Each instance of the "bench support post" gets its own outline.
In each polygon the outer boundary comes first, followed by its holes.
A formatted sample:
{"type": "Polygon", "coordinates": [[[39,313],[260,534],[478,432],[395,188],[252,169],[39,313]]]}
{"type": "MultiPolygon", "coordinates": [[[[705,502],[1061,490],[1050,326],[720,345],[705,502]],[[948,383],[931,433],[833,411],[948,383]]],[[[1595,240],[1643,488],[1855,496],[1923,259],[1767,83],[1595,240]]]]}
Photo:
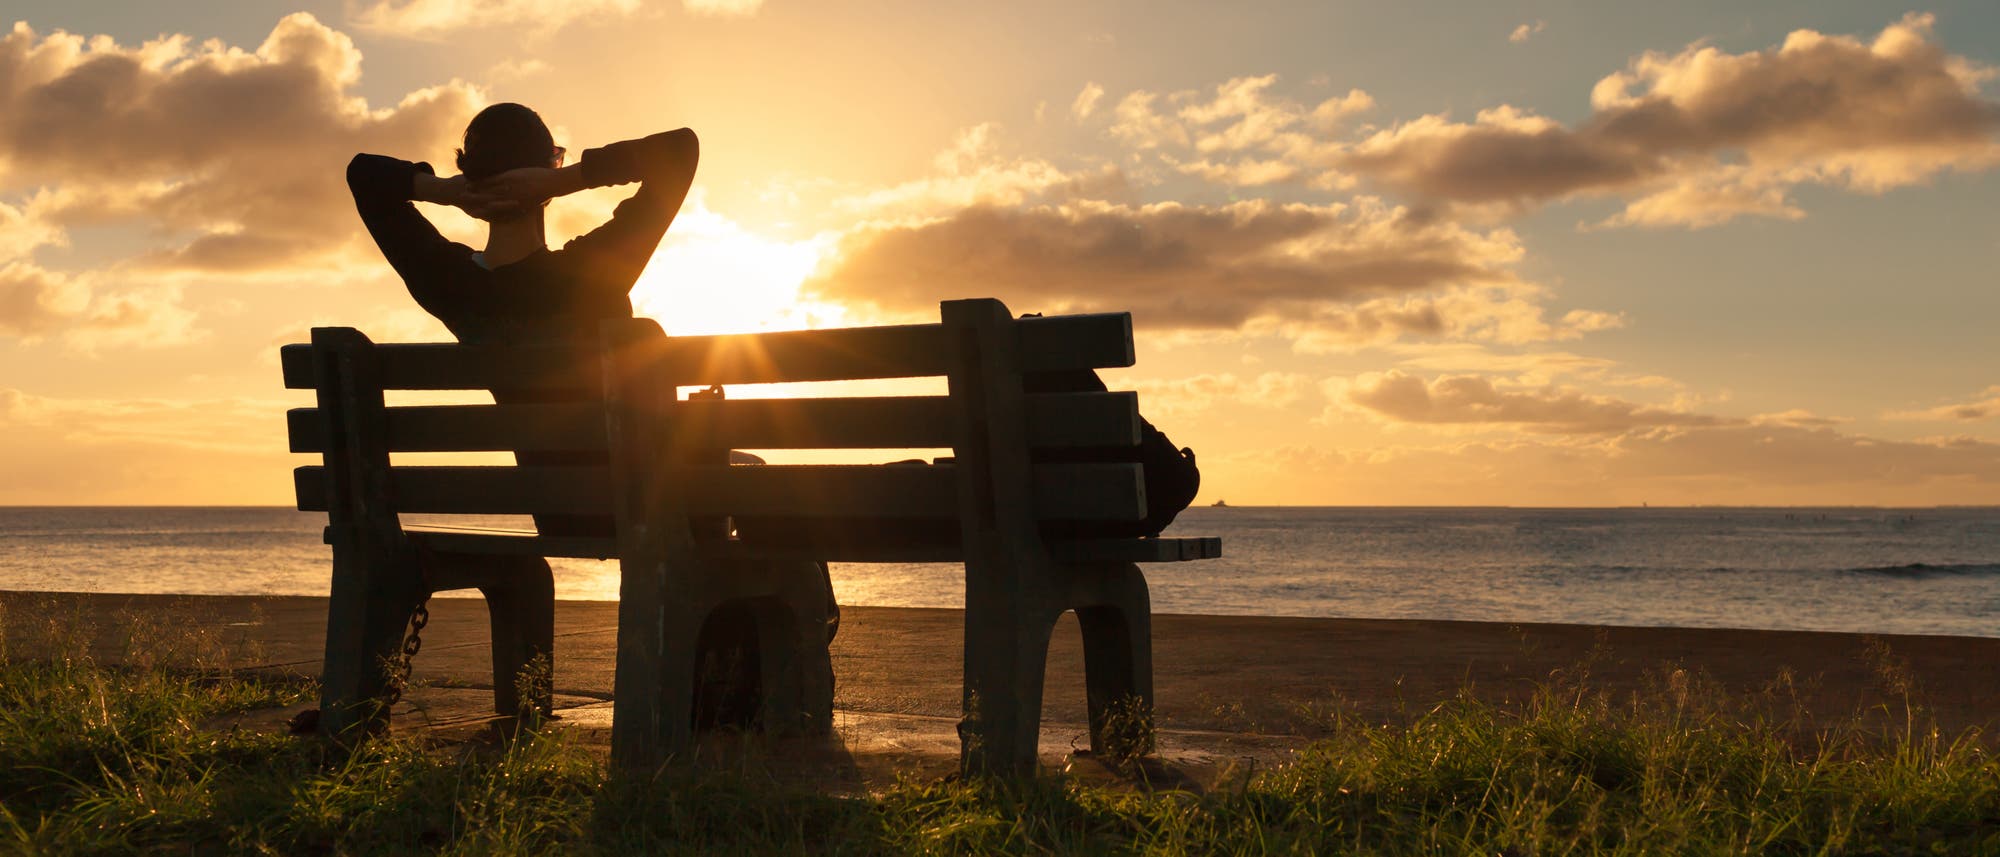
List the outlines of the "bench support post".
{"type": "Polygon", "coordinates": [[[1048,556],[1033,519],[1031,472],[1019,345],[1010,313],[999,301],[989,300],[944,301],[940,311],[950,347],[958,350],[948,382],[956,422],[955,462],[959,483],[959,515],[966,567],[963,719],[961,723],[962,767],[967,774],[1027,775],[1035,771],[1043,680],[1049,636],[1059,611],[1050,611],[1039,596],[1051,579],[1048,556]]]}
{"type": "Polygon", "coordinates": [[[545,558],[534,556],[484,558],[493,571],[478,587],[488,604],[496,713],[509,716],[523,713],[531,705],[538,714],[552,714],[553,638],[553,574],[545,558]],[[523,700],[520,695],[523,673],[532,669],[542,671],[541,681],[534,683],[535,699],[523,700]]]}
{"type": "Polygon", "coordinates": [[[1152,749],[1151,714],[1154,702],[1150,623],[1150,601],[1146,582],[1138,566],[1132,562],[1073,566],[1064,569],[1066,579],[1073,582],[1069,600],[1077,616],[1083,642],[1088,713],[1092,750],[1102,757],[1118,751],[1148,752],[1152,749]],[[1129,731],[1123,735],[1107,734],[1107,728],[1129,731]]]}
{"type": "Polygon", "coordinates": [[[612,766],[625,773],[649,775],[667,760],[670,753],[686,744],[687,723],[674,713],[685,710],[692,679],[664,657],[675,635],[685,635],[690,647],[701,617],[685,615],[668,591],[671,565],[686,566],[692,554],[685,512],[674,503],[678,495],[665,477],[671,461],[663,444],[676,389],[653,368],[644,346],[662,335],[656,324],[643,319],[606,323],[603,331],[604,399],[620,557],[620,596],[611,745],[612,766]]]}
{"type": "Polygon", "coordinates": [[[329,439],[326,454],[329,521],[328,534],[334,557],[322,678],[320,733],[341,741],[357,726],[372,730],[387,727],[385,665],[400,654],[401,635],[413,609],[426,594],[392,505],[383,397],[373,344],[360,332],[340,327],[312,330],[319,407],[328,413],[337,437],[329,439]]]}

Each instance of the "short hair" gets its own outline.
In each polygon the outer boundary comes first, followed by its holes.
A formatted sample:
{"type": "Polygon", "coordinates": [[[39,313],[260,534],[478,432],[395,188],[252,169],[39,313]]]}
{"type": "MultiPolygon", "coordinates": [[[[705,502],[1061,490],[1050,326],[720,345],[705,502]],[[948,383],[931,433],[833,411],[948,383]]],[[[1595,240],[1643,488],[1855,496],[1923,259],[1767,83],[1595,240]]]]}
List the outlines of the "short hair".
{"type": "Polygon", "coordinates": [[[469,123],[464,134],[462,147],[456,151],[456,162],[460,173],[470,180],[484,179],[516,168],[549,166],[557,154],[550,130],[535,111],[519,103],[498,103],[483,109],[469,123]]]}

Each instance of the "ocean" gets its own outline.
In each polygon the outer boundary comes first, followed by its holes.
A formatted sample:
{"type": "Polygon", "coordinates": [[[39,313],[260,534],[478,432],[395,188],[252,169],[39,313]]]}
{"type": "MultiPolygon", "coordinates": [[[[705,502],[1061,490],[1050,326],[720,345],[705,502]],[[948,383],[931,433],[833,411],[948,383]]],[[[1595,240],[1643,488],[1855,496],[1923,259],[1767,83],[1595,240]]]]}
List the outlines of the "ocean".
{"type": "MultiPolygon", "coordinates": [[[[1185,511],[1168,534],[1223,537],[1224,559],[1146,566],[1156,613],[1437,619],[2000,636],[2000,509],[1736,508],[1621,509],[1202,507],[1185,511]]],[[[329,549],[319,542],[324,515],[277,508],[0,507],[0,589],[121,593],[320,595],[328,591],[329,549]]],[[[842,604],[958,607],[962,591],[956,566],[835,564],[832,575],[842,604]]],[[[616,563],[556,560],[559,599],[615,600],[616,563]]]]}

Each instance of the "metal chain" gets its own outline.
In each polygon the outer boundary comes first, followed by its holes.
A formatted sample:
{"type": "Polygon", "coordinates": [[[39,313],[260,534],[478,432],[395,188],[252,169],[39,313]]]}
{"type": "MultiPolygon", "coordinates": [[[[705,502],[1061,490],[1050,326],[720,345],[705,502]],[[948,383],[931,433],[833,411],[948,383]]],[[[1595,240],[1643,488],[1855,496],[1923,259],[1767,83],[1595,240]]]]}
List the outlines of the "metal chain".
{"type": "Polygon", "coordinates": [[[414,608],[409,621],[409,629],[399,656],[389,666],[386,705],[393,705],[401,700],[413,672],[413,659],[419,652],[422,644],[420,633],[427,625],[429,618],[427,597],[414,608]]]}

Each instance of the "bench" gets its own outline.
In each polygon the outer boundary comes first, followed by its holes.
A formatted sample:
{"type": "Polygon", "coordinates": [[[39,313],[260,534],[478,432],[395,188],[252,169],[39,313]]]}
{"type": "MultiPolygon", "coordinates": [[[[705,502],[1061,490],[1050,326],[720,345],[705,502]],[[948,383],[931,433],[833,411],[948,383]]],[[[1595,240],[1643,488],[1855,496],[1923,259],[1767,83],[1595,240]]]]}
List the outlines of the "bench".
{"type": "Polygon", "coordinates": [[[941,323],[728,336],[665,337],[649,319],[608,322],[599,346],[374,344],[354,330],[317,329],[311,343],[282,349],[287,387],[316,389],[319,406],[290,414],[292,449],[323,454],[324,463],[294,472],[300,509],[327,511],[334,563],[322,721],[335,731],[361,722],[384,689],[377,664],[394,656],[404,617],[432,589],[475,585],[493,596],[496,705],[521,702],[501,693],[501,673],[548,649],[545,575],[512,558],[617,557],[621,575],[612,754],[619,768],[644,771],[690,750],[703,628],[731,610],[755,627],[763,725],[823,732],[831,719],[824,583],[817,562],[959,562],[965,565],[963,766],[969,771],[1020,773],[1034,768],[1047,646],[1057,617],[1073,609],[1083,632],[1092,747],[1103,750],[1110,713],[1125,700],[1151,707],[1150,601],[1138,563],[1219,557],[1219,539],[1044,538],[1043,528],[1144,518],[1144,477],[1138,464],[1035,462],[1035,449],[1135,447],[1141,426],[1134,393],[1024,393],[1024,374],[1128,366],[1134,361],[1128,314],[1014,319],[997,300],[944,302],[941,323]],[[936,377],[947,379],[946,396],[680,400],[682,386],[936,377]],[[615,538],[401,525],[398,513],[603,515],[615,519],[615,538]],[[727,449],[942,450],[953,455],[940,465],[730,465],[727,449]],[[391,463],[389,453],[473,450],[601,452],[603,463],[565,466],[428,466],[391,463]],[[383,390],[495,389],[543,391],[533,403],[387,407],[383,390]],[[854,521],[932,522],[958,534],[942,542],[827,534],[854,521]],[[726,519],[780,521],[800,536],[767,543],[731,534],[726,519]]]}

